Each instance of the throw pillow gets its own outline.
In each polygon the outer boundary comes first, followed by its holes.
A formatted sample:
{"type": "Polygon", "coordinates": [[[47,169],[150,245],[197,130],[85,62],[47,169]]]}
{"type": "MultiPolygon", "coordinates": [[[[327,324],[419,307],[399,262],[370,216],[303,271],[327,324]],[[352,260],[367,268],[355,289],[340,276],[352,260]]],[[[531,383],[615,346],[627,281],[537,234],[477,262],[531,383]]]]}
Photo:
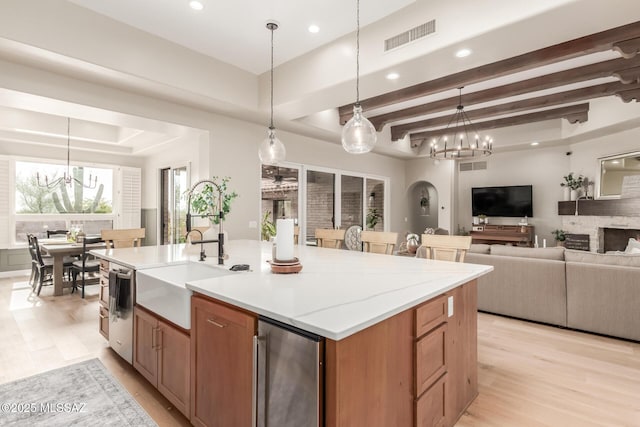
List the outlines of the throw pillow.
{"type": "Polygon", "coordinates": [[[629,254],[630,253],[638,253],[640,250],[640,242],[633,238],[629,238],[627,248],[626,246],[625,253],[629,254]],[[637,252],[632,250],[637,249],[637,252]]]}

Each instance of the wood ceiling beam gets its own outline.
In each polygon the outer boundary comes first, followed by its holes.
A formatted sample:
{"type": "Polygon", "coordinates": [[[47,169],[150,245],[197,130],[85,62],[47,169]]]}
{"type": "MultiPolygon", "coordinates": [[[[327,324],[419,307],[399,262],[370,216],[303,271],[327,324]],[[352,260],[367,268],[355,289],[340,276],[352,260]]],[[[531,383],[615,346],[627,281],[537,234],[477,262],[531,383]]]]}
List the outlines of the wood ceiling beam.
{"type": "MultiPolygon", "coordinates": [[[[494,101],[499,99],[552,88],[579,82],[600,78],[622,75],[628,69],[633,69],[640,66],[640,56],[629,60],[622,58],[604,61],[533,78],[513,83],[463,95],[464,104],[468,106],[481,103],[494,101]]],[[[385,124],[453,109],[458,103],[458,96],[448,98],[368,118],[377,130],[381,131],[385,124]]],[[[626,73],[625,77],[631,78],[633,73],[626,73]]]]}
{"type": "MultiPolygon", "coordinates": [[[[505,103],[489,107],[473,110],[465,110],[467,116],[471,121],[490,117],[559,105],[602,97],[615,95],[620,92],[635,89],[640,89],[640,85],[629,86],[620,82],[611,82],[563,92],[505,103]]],[[[444,126],[448,124],[452,115],[447,115],[391,127],[391,140],[398,140],[404,138],[407,134],[417,130],[444,126]]]]}
{"type": "Polygon", "coordinates": [[[621,42],[613,43],[613,49],[621,54],[625,58],[632,58],[636,56],[640,51],[640,38],[633,39],[627,40],[621,42]]]}
{"type": "MultiPolygon", "coordinates": [[[[436,93],[444,90],[448,90],[526,70],[593,53],[612,49],[615,44],[618,49],[624,49],[628,53],[631,48],[625,42],[634,39],[640,38],[640,21],[629,24],[547,47],[464,71],[460,72],[360,101],[364,111],[370,110],[436,93]]],[[[339,106],[340,123],[344,124],[352,116],[352,104],[339,106]]]]}
{"type": "Polygon", "coordinates": [[[622,91],[616,94],[626,103],[628,103],[633,101],[640,102],[640,89],[629,89],[631,90],[622,91]]]}
{"type": "MultiPolygon", "coordinates": [[[[565,118],[571,123],[581,123],[588,120],[589,103],[584,103],[576,105],[526,114],[513,116],[504,118],[475,123],[474,130],[479,131],[513,126],[543,121],[561,118],[565,118]]],[[[414,133],[410,134],[411,146],[415,148],[422,145],[425,141],[442,136],[445,133],[449,134],[461,132],[465,130],[463,127],[454,127],[447,129],[443,129],[414,133]]]]}
{"type": "Polygon", "coordinates": [[[614,73],[613,74],[614,77],[618,78],[621,82],[625,84],[640,83],[640,66],[635,67],[624,70],[621,70],[614,73]]]}

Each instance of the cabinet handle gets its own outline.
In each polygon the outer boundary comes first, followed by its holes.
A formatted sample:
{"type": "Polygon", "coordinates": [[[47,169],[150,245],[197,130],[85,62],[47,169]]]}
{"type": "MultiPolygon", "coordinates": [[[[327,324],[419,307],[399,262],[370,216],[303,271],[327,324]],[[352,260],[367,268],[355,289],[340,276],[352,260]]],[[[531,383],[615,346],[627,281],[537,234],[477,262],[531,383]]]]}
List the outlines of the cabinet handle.
{"type": "Polygon", "coordinates": [[[105,319],[108,317],[106,316],[101,313],[99,315],[100,319],[105,319]]]}
{"type": "Polygon", "coordinates": [[[216,326],[222,328],[224,328],[228,325],[220,323],[215,321],[216,320],[211,319],[207,319],[207,322],[212,324],[216,326]]]}
{"type": "Polygon", "coordinates": [[[152,349],[155,349],[156,347],[156,332],[157,328],[152,328],[152,332],[151,341],[152,341],[151,345],[152,349]]]}
{"type": "Polygon", "coordinates": [[[258,358],[258,336],[254,334],[253,339],[253,362],[252,385],[252,420],[251,427],[257,427],[257,392],[258,358]]]}
{"type": "Polygon", "coordinates": [[[159,350],[162,348],[163,344],[163,332],[161,328],[157,328],[156,331],[157,335],[156,342],[158,351],[159,350]]]}

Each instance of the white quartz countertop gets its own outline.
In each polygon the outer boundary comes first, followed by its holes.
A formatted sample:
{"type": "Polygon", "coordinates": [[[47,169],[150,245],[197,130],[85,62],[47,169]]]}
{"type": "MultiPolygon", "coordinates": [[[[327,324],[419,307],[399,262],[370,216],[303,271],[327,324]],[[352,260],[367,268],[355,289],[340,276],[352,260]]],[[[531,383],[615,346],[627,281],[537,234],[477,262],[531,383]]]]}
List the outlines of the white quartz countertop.
{"type": "MultiPolygon", "coordinates": [[[[271,245],[265,242],[239,240],[229,242],[224,248],[229,257],[221,268],[228,268],[235,264],[250,264],[251,270],[187,283],[186,287],[191,290],[336,341],[342,339],[491,271],[493,266],[435,261],[417,258],[374,254],[343,250],[301,246],[296,246],[295,253],[304,267],[299,274],[273,274],[267,261],[271,259],[271,245]]],[[[96,255],[130,268],[141,269],[198,260],[197,254],[185,254],[184,245],[163,246],[91,251],[96,255]]],[[[207,264],[215,265],[217,261],[215,254],[208,254],[207,264]]]]}

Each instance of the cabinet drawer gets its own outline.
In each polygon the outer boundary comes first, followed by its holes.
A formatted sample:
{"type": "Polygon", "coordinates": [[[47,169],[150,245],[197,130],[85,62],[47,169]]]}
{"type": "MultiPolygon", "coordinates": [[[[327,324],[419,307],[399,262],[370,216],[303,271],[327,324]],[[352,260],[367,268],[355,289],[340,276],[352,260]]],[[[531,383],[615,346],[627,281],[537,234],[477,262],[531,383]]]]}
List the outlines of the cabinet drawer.
{"type": "Polygon", "coordinates": [[[100,259],[100,270],[104,273],[102,274],[106,273],[108,276],[109,268],[109,261],[104,259],[100,259]]]}
{"type": "Polygon", "coordinates": [[[99,331],[107,340],[109,337],[109,312],[105,307],[101,306],[99,308],[99,331]]]}
{"type": "Polygon", "coordinates": [[[445,294],[429,301],[416,309],[416,337],[420,337],[434,328],[447,320],[447,298],[445,294]]]}
{"type": "Polygon", "coordinates": [[[105,277],[100,277],[100,278],[99,301],[102,306],[108,307],[109,303],[109,286],[108,279],[104,278],[105,277]]]}
{"type": "Polygon", "coordinates": [[[446,346],[447,324],[443,324],[416,342],[416,396],[419,396],[433,384],[436,379],[446,372],[446,346]]]}
{"type": "Polygon", "coordinates": [[[446,415],[446,402],[447,374],[444,374],[416,401],[416,427],[440,427],[445,425],[446,415]]]}

